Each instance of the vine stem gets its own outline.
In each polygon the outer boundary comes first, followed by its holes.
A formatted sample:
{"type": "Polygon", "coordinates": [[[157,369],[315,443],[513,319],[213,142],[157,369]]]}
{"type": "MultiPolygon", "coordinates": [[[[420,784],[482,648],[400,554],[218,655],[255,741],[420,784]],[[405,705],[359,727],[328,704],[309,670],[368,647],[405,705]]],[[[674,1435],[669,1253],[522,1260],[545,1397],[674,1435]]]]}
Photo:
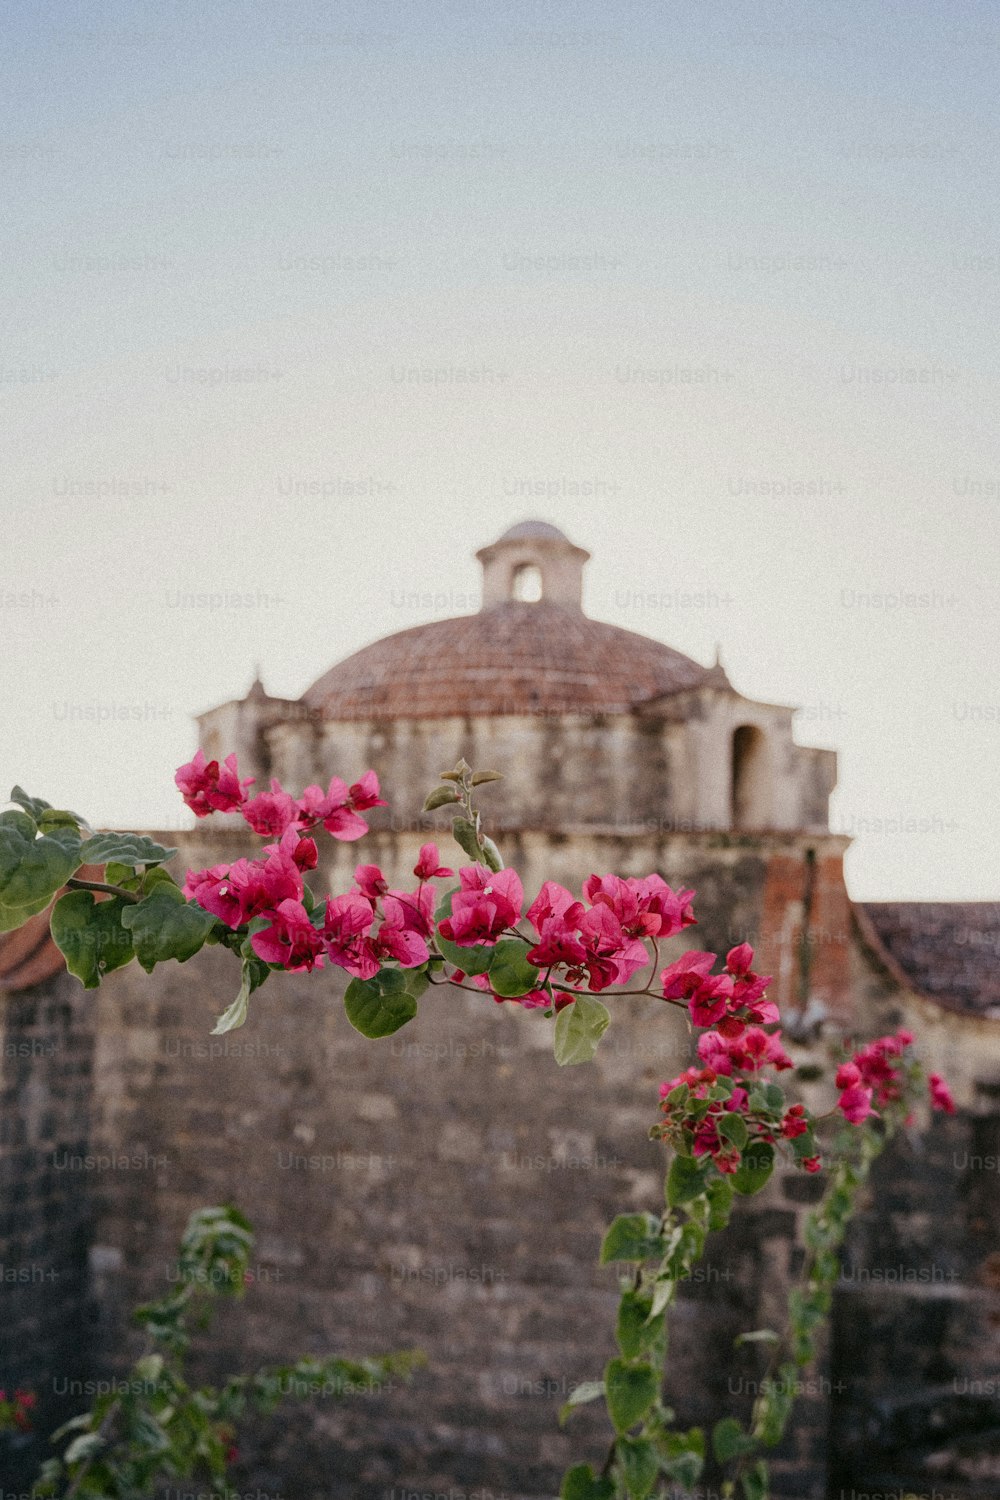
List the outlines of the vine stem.
{"type": "Polygon", "coordinates": [[[131,904],[138,904],[141,898],[134,893],[112,884],[96,881],[89,881],[73,877],[68,879],[65,884],[68,889],[83,890],[106,893],[118,897],[131,904]]]}

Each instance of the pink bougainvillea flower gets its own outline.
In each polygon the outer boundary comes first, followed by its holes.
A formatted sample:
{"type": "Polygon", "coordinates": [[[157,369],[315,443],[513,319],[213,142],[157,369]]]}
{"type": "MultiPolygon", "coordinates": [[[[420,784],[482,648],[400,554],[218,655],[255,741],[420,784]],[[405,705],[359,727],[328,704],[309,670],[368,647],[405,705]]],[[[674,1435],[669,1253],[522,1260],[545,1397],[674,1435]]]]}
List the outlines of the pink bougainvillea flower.
{"type": "Polygon", "coordinates": [[[554,918],[561,918],[565,925],[574,931],[577,921],[584,915],[585,908],[581,902],[576,899],[570,891],[556,882],[547,879],[542,885],[538,894],[526,913],[527,920],[541,933],[544,923],[554,918]]]}
{"type": "Polygon", "coordinates": [[[277,779],[271,779],[271,791],[262,793],[242,805],[241,812],[246,822],[258,835],[281,838],[288,829],[293,829],[299,824],[299,807],[295,799],[285,791],[277,779]]]}
{"type": "Polygon", "coordinates": [[[640,940],[629,937],[609,904],[596,904],[581,916],[577,926],[586,954],[584,966],[587,972],[589,990],[598,992],[614,985],[623,984],[641,967],[648,962],[648,952],[640,940]]]}
{"type": "Polygon", "coordinates": [[[322,934],[329,960],[359,979],[370,979],[380,967],[367,940],[375,919],[373,904],[360,892],[351,892],[344,895],[327,898],[322,934]]]}
{"type": "Polygon", "coordinates": [[[199,748],[190,762],[178,768],[174,778],[186,804],[200,819],[215,811],[230,812],[239,810],[245,799],[245,787],[253,784],[254,778],[248,778],[241,782],[238,775],[236,755],[230,754],[220,766],[217,760],[206,762],[204,752],[199,748]]]}
{"type": "Polygon", "coordinates": [[[662,970],[660,976],[663,998],[667,1000],[690,997],[708,974],[716,960],[716,954],[693,950],[686,953],[662,970]]]}
{"type": "Polygon", "coordinates": [[[726,960],[726,970],[735,977],[742,978],[748,974],[752,966],[754,951],[749,943],[744,942],[729,950],[726,960]]]}
{"type": "Polygon", "coordinates": [[[418,880],[424,881],[436,878],[447,878],[454,874],[453,869],[440,865],[438,846],[434,843],[428,843],[421,846],[417,863],[412,871],[418,880]]]}
{"type": "Polygon", "coordinates": [[[805,1110],[803,1104],[795,1104],[788,1108],[783,1117],[781,1127],[781,1136],[786,1139],[792,1139],[806,1133],[809,1127],[808,1122],[805,1118],[805,1110]]]}
{"type": "Polygon", "coordinates": [[[717,1074],[732,1075],[733,1064],[725,1038],[717,1031],[707,1031],[698,1039],[697,1052],[702,1061],[717,1074]]]}
{"type": "Polygon", "coordinates": [[[271,925],[251,937],[251,945],[257,956],[269,963],[279,964],[291,973],[323,966],[324,938],[311,923],[309,916],[301,902],[286,899],[280,903],[275,911],[270,913],[271,925]]]}
{"type": "Polygon", "coordinates": [[[840,1095],[837,1106],[849,1123],[860,1124],[872,1114],[872,1089],[858,1084],[846,1088],[840,1095]]]}
{"type": "Polygon", "coordinates": [[[388,882],[379,866],[372,864],[360,864],[355,868],[354,877],[355,883],[358,889],[374,906],[377,902],[388,890],[388,882]]]}
{"type": "Polygon", "coordinates": [[[689,999],[689,1011],[693,1024],[699,1027],[713,1026],[721,1020],[725,1015],[733,994],[733,981],[730,975],[705,975],[689,999]]]}
{"type": "Polygon", "coordinates": [[[461,867],[459,874],[461,884],[452,901],[452,915],[440,922],[439,931],[444,938],[461,946],[471,946],[481,943],[495,943],[502,933],[520,919],[523,900],[523,888],[519,877],[512,868],[493,873],[480,865],[461,867]]]}
{"type": "Polygon", "coordinates": [[[432,935],[434,923],[435,893],[432,888],[423,884],[413,891],[391,890],[387,893],[384,905],[387,917],[393,908],[399,908],[399,924],[428,940],[432,935]]]}
{"type": "Polygon", "coordinates": [[[836,1087],[840,1090],[846,1090],[861,1083],[861,1072],[855,1062],[846,1062],[838,1067],[835,1077],[836,1087]]]}
{"type": "Polygon", "coordinates": [[[695,921],[690,904],[693,891],[686,890],[676,893],[656,874],[641,879],[633,877],[626,879],[613,875],[599,876],[593,873],[583,884],[584,897],[593,905],[605,905],[610,908],[627,934],[632,937],[668,938],[695,921]]]}
{"type": "Polygon", "coordinates": [[[300,871],[308,871],[316,868],[318,863],[318,851],[314,839],[300,836],[296,827],[290,826],[282,835],[278,843],[264,846],[264,853],[269,854],[279,854],[292,861],[300,871]]]}
{"type": "Polygon", "coordinates": [[[355,783],[350,786],[349,791],[350,804],[355,811],[365,811],[377,806],[387,806],[388,804],[380,795],[380,787],[378,777],[374,771],[369,770],[355,783]]]}
{"type": "Polygon", "coordinates": [[[387,805],[379,796],[378,778],[371,770],[350,787],[339,777],[332,777],[325,794],[318,785],[311,785],[305,789],[298,803],[301,826],[311,827],[320,821],[330,835],[342,841],[354,841],[368,833],[368,826],[358,814],[359,810],[387,805]]]}
{"type": "Polygon", "coordinates": [[[950,1090],[940,1074],[930,1073],[927,1080],[932,1106],[936,1110],[940,1110],[952,1115],[956,1113],[956,1106],[950,1090]]]}
{"type": "Polygon", "coordinates": [[[560,916],[551,916],[542,921],[538,943],[526,953],[527,960],[542,969],[561,964],[573,967],[581,967],[587,959],[587,951],[583,943],[560,916]]]}
{"type": "Polygon", "coordinates": [[[822,1164],[820,1156],[816,1155],[811,1157],[803,1159],[800,1164],[805,1171],[812,1174],[820,1172],[822,1164]]]}
{"type": "Polygon", "coordinates": [[[192,899],[227,925],[235,929],[250,921],[253,917],[275,909],[284,900],[300,900],[303,893],[303,882],[296,863],[284,851],[277,849],[264,861],[239,860],[230,866],[220,865],[198,872],[189,871],[182,891],[188,899],[192,899]]]}

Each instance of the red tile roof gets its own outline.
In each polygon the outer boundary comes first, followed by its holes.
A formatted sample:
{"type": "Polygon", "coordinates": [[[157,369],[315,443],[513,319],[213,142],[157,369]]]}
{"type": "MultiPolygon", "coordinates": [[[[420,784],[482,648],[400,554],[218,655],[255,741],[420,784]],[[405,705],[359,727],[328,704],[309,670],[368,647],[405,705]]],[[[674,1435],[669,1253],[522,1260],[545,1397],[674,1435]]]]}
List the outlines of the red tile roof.
{"type": "Polygon", "coordinates": [[[875,938],[891,959],[891,964],[921,993],[952,1010],[1000,1019],[1000,902],[867,902],[858,904],[862,935],[875,938]]]}
{"type": "Polygon", "coordinates": [[[63,968],[63,956],[49,937],[49,920],[51,908],[31,918],[20,929],[0,934],[0,992],[19,992],[50,978],[63,968]]]}
{"type": "Polygon", "coordinates": [[[543,601],[536,603],[507,602],[474,614],[417,626],[371,644],[330,669],[302,697],[310,709],[328,719],[415,718],[517,714],[625,713],[643,700],[697,685],[707,670],[686,655],[648,637],[588,618],[579,610],[543,601]]]}

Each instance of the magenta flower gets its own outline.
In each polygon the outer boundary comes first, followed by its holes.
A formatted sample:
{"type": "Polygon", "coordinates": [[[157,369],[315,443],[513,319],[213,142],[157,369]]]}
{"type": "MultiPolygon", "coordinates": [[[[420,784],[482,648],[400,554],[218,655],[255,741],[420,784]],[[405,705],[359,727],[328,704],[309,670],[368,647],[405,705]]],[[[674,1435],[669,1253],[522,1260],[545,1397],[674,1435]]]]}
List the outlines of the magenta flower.
{"type": "Polygon", "coordinates": [[[527,960],[540,968],[547,968],[561,964],[574,968],[582,967],[587,959],[587,950],[570,926],[559,916],[550,916],[542,922],[538,943],[526,953],[527,960]]]}
{"type": "Polygon", "coordinates": [[[271,791],[262,793],[242,806],[241,811],[246,822],[258,835],[281,839],[287,831],[295,829],[299,822],[299,805],[289,793],[285,792],[277,779],[271,779],[271,791]]]}
{"type": "Polygon", "coordinates": [[[415,877],[422,882],[430,879],[451,877],[455,872],[450,868],[441,866],[439,860],[439,852],[436,843],[428,843],[421,846],[417,863],[413,870],[415,877]]]}
{"type": "Polygon", "coordinates": [[[291,973],[321,967],[323,963],[324,941],[322,936],[311,923],[309,916],[301,902],[293,900],[283,900],[270,915],[271,925],[251,937],[251,946],[258,957],[269,963],[279,964],[291,973]]]}
{"type": "Polygon", "coordinates": [[[728,974],[707,975],[696,988],[689,1000],[689,1011],[693,1024],[699,1027],[714,1026],[722,1020],[726,1013],[733,994],[733,980],[728,974]]]}
{"type": "Polygon", "coordinates": [[[322,935],[330,961],[359,979],[369,979],[377,972],[380,966],[373,954],[368,939],[375,917],[373,906],[361,893],[352,892],[333,898],[327,898],[322,935]]]}
{"type": "Polygon", "coordinates": [[[441,922],[438,929],[444,938],[461,946],[471,946],[481,943],[495,943],[505,930],[515,924],[520,918],[523,900],[523,888],[519,877],[512,868],[493,873],[480,865],[461,867],[459,874],[461,888],[453,897],[451,916],[441,922]]]}
{"type": "Polygon", "coordinates": [[[952,1115],[956,1113],[956,1106],[950,1090],[940,1074],[932,1073],[927,1078],[932,1107],[936,1110],[940,1110],[952,1115]]]}
{"type": "Polygon", "coordinates": [[[716,954],[694,950],[690,950],[662,970],[660,975],[663,999],[689,998],[704,980],[716,960],[716,954]]]}
{"type": "Polygon", "coordinates": [[[872,1088],[852,1084],[842,1092],[838,1100],[838,1106],[848,1123],[860,1124],[872,1114],[872,1088]]]}
{"type": "Polygon", "coordinates": [[[553,918],[561,918],[569,928],[575,930],[576,923],[585,911],[583,904],[575,898],[571,892],[556,882],[547,879],[542,885],[538,894],[526,913],[528,921],[541,933],[544,923],[553,918]]]}
{"type": "Polygon", "coordinates": [[[354,878],[357,888],[374,906],[378,901],[388,890],[388,883],[379,866],[372,864],[357,866],[354,873],[354,878]]]}
{"type": "Polygon", "coordinates": [[[245,800],[244,788],[253,784],[254,777],[241,782],[238,775],[236,755],[230,753],[221,767],[216,759],[206,763],[204,752],[199,748],[190,762],[178,768],[174,778],[186,804],[200,819],[215,811],[230,812],[239,810],[245,800]]]}

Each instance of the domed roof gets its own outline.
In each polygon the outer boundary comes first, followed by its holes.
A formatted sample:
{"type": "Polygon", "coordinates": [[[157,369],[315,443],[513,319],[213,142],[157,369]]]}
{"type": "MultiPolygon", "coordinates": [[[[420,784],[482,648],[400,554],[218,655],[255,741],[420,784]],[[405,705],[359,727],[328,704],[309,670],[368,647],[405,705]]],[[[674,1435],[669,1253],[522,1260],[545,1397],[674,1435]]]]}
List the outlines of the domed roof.
{"type": "Polygon", "coordinates": [[[512,526],[505,531],[497,541],[501,542],[518,541],[528,539],[552,540],[568,543],[569,540],[559,528],[550,523],[539,520],[528,519],[512,526]]]}
{"type": "Polygon", "coordinates": [[[331,720],[535,714],[626,713],[639,702],[700,683],[707,669],[685,655],[645,636],[588,618],[580,609],[549,602],[525,603],[509,600],[476,614],[433,622],[399,632],[368,646],[331,668],[304,695],[303,700],[314,713],[331,720]]]}

